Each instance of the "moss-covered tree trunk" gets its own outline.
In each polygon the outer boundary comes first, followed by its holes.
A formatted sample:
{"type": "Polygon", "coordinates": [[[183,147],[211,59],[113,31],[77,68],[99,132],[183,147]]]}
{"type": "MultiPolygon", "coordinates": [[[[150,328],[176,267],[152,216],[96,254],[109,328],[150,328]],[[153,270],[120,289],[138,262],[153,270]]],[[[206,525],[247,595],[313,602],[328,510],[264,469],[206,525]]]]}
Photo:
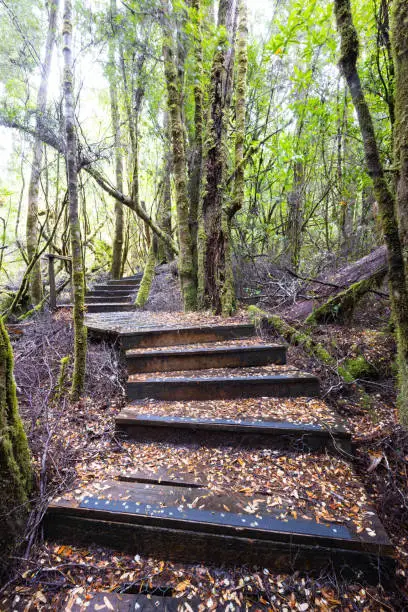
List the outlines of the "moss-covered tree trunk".
{"type": "Polygon", "coordinates": [[[179,246],[179,260],[178,264],[180,281],[184,307],[185,311],[195,310],[197,303],[197,293],[196,278],[194,272],[193,252],[189,213],[189,203],[187,181],[187,163],[185,147],[185,132],[182,117],[182,106],[181,85],[174,56],[174,43],[170,26],[167,1],[162,0],[163,16],[163,53],[165,65],[165,75],[168,98],[168,104],[170,119],[173,160],[173,169],[175,181],[178,236],[179,246]]]}
{"type": "MultiPolygon", "coordinates": [[[[168,110],[164,114],[164,123],[165,143],[163,151],[163,160],[160,203],[158,214],[158,223],[162,229],[167,234],[171,236],[172,232],[171,201],[171,145],[170,147],[171,139],[168,110]]],[[[168,263],[172,261],[173,257],[173,253],[162,240],[156,239],[157,247],[157,251],[156,256],[158,263],[168,263]]]]}
{"type": "Polygon", "coordinates": [[[72,0],[65,0],[63,24],[63,44],[64,66],[63,86],[65,107],[66,155],[66,163],[69,200],[69,222],[71,242],[72,270],[72,279],[74,302],[73,312],[74,326],[74,368],[71,392],[73,399],[78,399],[83,391],[85,380],[86,354],[87,348],[87,335],[84,323],[84,315],[85,311],[84,298],[85,289],[82,250],[81,231],[78,207],[78,179],[77,156],[77,143],[75,122],[73,84],[72,47],[72,0]]]}
{"type": "MultiPolygon", "coordinates": [[[[399,380],[400,386],[400,420],[408,426],[408,295],[404,264],[403,253],[395,210],[395,201],[386,179],[378,148],[372,117],[366,100],[357,69],[357,63],[359,52],[359,41],[357,32],[353,22],[350,0],[335,0],[334,5],[337,25],[341,38],[341,51],[340,66],[348,84],[357,115],[364,146],[367,169],[372,180],[375,194],[378,204],[385,241],[387,245],[390,295],[396,329],[398,353],[399,380]]],[[[394,7],[394,16],[399,13],[398,9],[402,7],[400,18],[404,16],[405,1],[394,7]]],[[[406,22],[398,21],[394,29],[402,28],[406,37],[406,22]]],[[[405,102],[402,106],[402,116],[406,111],[405,102]]],[[[404,95],[399,82],[399,89],[404,101],[404,95]]],[[[396,99],[400,94],[396,89],[396,99]]],[[[400,146],[396,144],[396,151],[400,146]]],[[[403,80],[407,77],[404,73],[403,80]]]]}
{"type": "Polygon", "coordinates": [[[203,147],[203,54],[201,0],[191,0],[191,4],[193,11],[193,20],[196,34],[194,43],[194,135],[190,150],[189,198],[190,200],[190,225],[192,245],[192,252],[194,271],[195,276],[197,276],[198,265],[197,246],[198,224],[198,215],[200,199],[202,169],[203,147]]]}
{"type": "MultiPolygon", "coordinates": [[[[114,137],[115,161],[116,186],[119,191],[123,193],[123,164],[121,134],[120,116],[118,104],[117,87],[117,80],[115,77],[116,66],[115,55],[115,39],[113,35],[109,42],[109,83],[112,125],[114,137]]],[[[113,279],[121,279],[124,236],[124,214],[123,205],[116,201],[115,204],[115,223],[112,254],[111,275],[113,279]]],[[[116,21],[117,13],[116,0],[111,0],[110,9],[110,16],[114,34],[116,31],[116,21]]]]}
{"type": "Polygon", "coordinates": [[[32,484],[31,460],[27,440],[18,410],[16,390],[13,374],[13,358],[12,349],[3,319],[0,316],[0,515],[1,519],[0,524],[0,576],[5,567],[2,565],[7,563],[7,554],[15,543],[22,531],[27,510],[27,503],[32,484]]]}
{"type": "MultiPolygon", "coordinates": [[[[31,168],[31,173],[28,191],[28,202],[26,226],[26,238],[28,259],[31,260],[35,255],[37,251],[39,238],[38,225],[38,210],[40,179],[43,155],[43,144],[38,134],[35,139],[33,147],[33,156],[31,168]]],[[[48,27],[44,58],[41,68],[41,78],[37,98],[37,131],[39,131],[38,127],[44,120],[44,116],[46,109],[49,77],[56,32],[56,28],[59,0],[49,0],[48,5],[49,14],[48,27]]],[[[38,260],[33,267],[30,277],[30,296],[33,304],[37,304],[42,301],[43,293],[40,259],[38,260]]]]}
{"type": "Polygon", "coordinates": [[[152,240],[149,249],[146,263],[143,276],[135,302],[136,306],[143,307],[147,301],[149,297],[151,287],[154,276],[155,268],[155,263],[156,259],[155,255],[154,240],[152,240]]]}
{"type": "MultiPolygon", "coordinates": [[[[394,147],[395,151],[394,164],[398,170],[397,177],[397,189],[396,204],[405,274],[406,286],[408,291],[408,5],[406,0],[394,0],[393,4],[392,27],[392,37],[395,71],[395,116],[394,147]]],[[[407,329],[400,327],[399,333],[400,337],[399,343],[401,356],[399,373],[401,389],[400,404],[400,412],[403,423],[408,427],[408,364],[402,360],[408,355],[408,344],[407,329]]]]}
{"type": "Polygon", "coordinates": [[[232,44],[228,32],[233,32],[233,0],[220,0],[218,18],[219,38],[212,64],[210,92],[210,106],[203,176],[203,195],[199,221],[200,225],[198,241],[199,287],[199,298],[202,306],[211,308],[215,313],[228,315],[233,311],[235,298],[234,294],[230,250],[230,237],[228,216],[224,208],[225,202],[227,155],[226,128],[231,92],[231,82],[233,59],[232,44]]]}

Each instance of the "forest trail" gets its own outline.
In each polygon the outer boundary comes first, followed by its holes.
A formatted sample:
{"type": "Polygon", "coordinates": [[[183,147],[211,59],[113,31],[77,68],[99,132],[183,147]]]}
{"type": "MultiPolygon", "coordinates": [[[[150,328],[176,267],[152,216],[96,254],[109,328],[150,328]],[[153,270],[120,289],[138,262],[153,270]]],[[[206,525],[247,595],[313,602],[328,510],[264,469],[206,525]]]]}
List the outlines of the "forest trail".
{"type": "MultiPolygon", "coordinates": [[[[351,438],[344,424],[319,397],[319,382],[315,377],[286,365],[286,347],[270,343],[258,337],[255,328],[244,320],[214,318],[204,325],[180,314],[178,319],[162,313],[136,312],[89,313],[87,322],[90,333],[121,343],[128,370],[127,393],[132,402],[116,416],[117,438],[126,440],[126,452],[104,468],[104,473],[82,473],[72,490],[51,502],[44,521],[46,538],[65,544],[86,545],[95,544],[122,551],[191,563],[254,564],[281,570],[321,570],[332,564],[342,573],[360,572],[369,580],[377,581],[379,572],[392,566],[392,546],[375,512],[366,499],[364,489],[350,467],[351,438]]],[[[125,595],[98,593],[86,603],[86,610],[167,609],[198,609],[191,600],[133,594],[131,589],[125,595]]],[[[69,609],[83,610],[76,600],[69,609]]]]}

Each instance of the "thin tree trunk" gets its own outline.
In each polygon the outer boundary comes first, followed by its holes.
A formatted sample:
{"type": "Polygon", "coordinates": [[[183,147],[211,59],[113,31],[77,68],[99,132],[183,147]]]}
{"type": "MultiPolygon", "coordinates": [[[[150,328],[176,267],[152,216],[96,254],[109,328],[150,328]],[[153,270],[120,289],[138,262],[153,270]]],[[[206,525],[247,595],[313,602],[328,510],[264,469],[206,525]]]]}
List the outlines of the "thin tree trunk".
{"type": "Polygon", "coordinates": [[[237,49],[237,74],[236,78],[235,127],[235,168],[234,173],[235,177],[233,198],[231,207],[227,211],[229,220],[243,207],[245,191],[245,163],[244,150],[246,130],[245,122],[246,118],[247,74],[248,68],[248,35],[247,12],[246,0],[240,0],[239,5],[239,19],[237,49]]]}
{"type": "MultiPolygon", "coordinates": [[[[172,234],[171,203],[171,142],[171,138],[169,122],[169,114],[165,110],[164,119],[164,123],[165,143],[163,153],[162,186],[162,191],[160,201],[160,206],[158,216],[158,222],[163,231],[170,235],[172,234]]],[[[159,263],[171,262],[173,258],[173,253],[162,240],[156,239],[157,243],[157,259],[159,263]]]]}
{"type": "Polygon", "coordinates": [[[201,306],[209,307],[217,314],[230,314],[234,307],[235,298],[230,257],[230,247],[229,224],[227,214],[224,210],[224,200],[226,185],[226,162],[227,158],[226,135],[226,117],[231,95],[231,77],[233,58],[232,45],[227,33],[232,30],[234,0],[220,0],[218,18],[220,36],[215,53],[212,67],[210,95],[210,111],[207,148],[204,166],[204,194],[200,213],[199,248],[198,262],[199,266],[198,281],[201,306]]]}
{"type": "Polygon", "coordinates": [[[85,307],[84,302],[84,273],[82,253],[80,222],[78,208],[78,183],[77,144],[75,122],[73,84],[72,39],[72,0],[65,0],[63,30],[63,42],[64,70],[63,85],[65,104],[66,156],[68,190],[69,196],[69,219],[71,242],[72,270],[72,282],[74,298],[73,316],[74,324],[74,368],[71,393],[74,400],[79,398],[84,388],[87,344],[87,335],[84,320],[85,307]]]}
{"type": "Polygon", "coordinates": [[[3,318],[0,316],[0,515],[2,519],[0,523],[0,547],[3,557],[0,561],[0,576],[6,568],[2,565],[7,563],[7,556],[22,531],[27,512],[27,503],[32,484],[32,474],[30,454],[26,436],[18,410],[16,390],[13,373],[13,358],[12,349],[3,318]]]}
{"type": "Polygon", "coordinates": [[[192,248],[192,241],[189,223],[189,207],[187,183],[187,167],[184,128],[182,118],[182,100],[177,69],[175,64],[172,34],[168,20],[169,19],[167,1],[162,0],[163,12],[163,32],[164,36],[163,47],[163,52],[165,63],[165,74],[168,97],[168,105],[170,117],[172,140],[173,164],[175,181],[178,235],[179,245],[179,274],[184,306],[185,311],[195,310],[197,302],[196,280],[194,270],[192,248]]]}
{"type": "MultiPolygon", "coordinates": [[[[115,77],[115,38],[113,34],[109,42],[109,82],[112,124],[114,135],[116,186],[119,191],[123,193],[123,164],[121,134],[120,115],[118,106],[117,85],[115,77]]],[[[116,201],[115,204],[115,224],[112,255],[111,275],[113,279],[121,279],[122,259],[124,236],[124,214],[123,205],[116,201]]],[[[112,21],[114,32],[116,32],[116,17],[117,13],[116,0],[111,0],[110,11],[110,17],[112,21]]]]}
{"type": "MultiPolygon", "coordinates": [[[[33,155],[28,193],[28,203],[26,229],[26,237],[28,258],[30,261],[37,251],[39,238],[38,227],[38,207],[40,180],[43,152],[43,144],[39,136],[36,136],[33,147],[33,155]]],[[[49,77],[56,32],[56,28],[59,0],[49,0],[48,4],[49,10],[49,14],[48,29],[45,50],[44,60],[41,66],[41,79],[37,97],[37,127],[41,119],[38,115],[44,116],[46,109],[49,77]]],[[[41,301],[43,294],[41,271],[41,264],[39,260],[33,268],[30,279],[30,292],[32,303],[37,304],[41,301]]]]}
{"type": "MultiPolygon", "coordinates": [[[[406,280],[404,270],[404,261],[396,216],[394,199],[386,180],[379,152],[372,117],[362,87],[357,68],[357,62],[359,51],[359,44],[358,35],[353,22],[351,9],[350,0],[335,0],[335,12],[338,30],[341,37],[341,51],[340,66],[348,84],[357,115],[364,145],[367,170],[373,182],[374,192],[378,203],[384,236],[388,252],[390,296],[395,321],[397,336],[399,375],[401,390],[401,408],[400,417],[404,424],[408,424],[408,296],[406,280]]],[[[402,17],[405,2],[397,2],[394,15],[400,12],[402,17]]],[[[403,36],[406,36],[406,29],[402,22],[398,22],[394,29],[403,28],[403,36]]]]}

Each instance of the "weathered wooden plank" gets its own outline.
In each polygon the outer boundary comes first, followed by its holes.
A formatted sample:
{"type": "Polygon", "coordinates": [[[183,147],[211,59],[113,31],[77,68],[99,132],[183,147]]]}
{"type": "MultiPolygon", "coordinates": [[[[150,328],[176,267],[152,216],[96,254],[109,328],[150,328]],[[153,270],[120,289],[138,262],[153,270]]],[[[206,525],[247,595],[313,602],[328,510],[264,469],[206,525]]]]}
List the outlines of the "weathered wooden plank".
{"type": "MultiPolygon", "coordinates": [[[[106,612],[110,611],[119,612],[157,612],[189,612],[192,610],[197,610],[199,605],[199,599],[195,598],[188,599],[181,597],[163,596],[140,594],[98,592],[93,594],[92,598],[80,603],[74,603],[82,597],[75,595],[72,602],[69,595],[66,600],[66,606],[73,612],[82,612],[85,610],[88,612],[106,612]]],[[[225,611],[225,605],[219,608],[225,611]]],[[[235,606],[235,610],[239,612],[239,608],[235,606]]],[[[267,609],[262,606],[259,610],[267,609]]]]}
{"type": "Polygon", "coordinates": [[[246,398],[255,397],[318,397],[320,393],[320,387],[318,379],[312,375],[291,373],[283,373],[269,376],[212,376],[197,378],[165,378],[149,379],[145,381],[135,381],[129,380],[127,384],[127,393],[130,399],[134,400],[147,398],[163,400],[200,400],[246,398]]]}
{"type": "Polygon", "coordinates": [[[167,468],[160,468],[154,471],[150,470],[141,470],[123,473],[119,472],[117,476],[118,480],[125,482],[135,482],[149,484],[155,484],[170,485],[176,487],[185,487],[201,489],[206,486],[205,479],[204,477],[198,478],[189,473],[177,471],[167,468]]]}
{"type": "Polygon", "coordinates": [[[144,329],[136,331],[120,333],[121,342],[124,349],[148,347],[171,346],[227,340],[231,340],[252,337],[256,335],[254,326],[249,324],[241,325],[197,326],[174,328],[169,327],[144,329]]]}
{"type": "Polygon", "coordinates": [[[126,354],[127,370],[129,374],[136,373],[204,369],[228,367],[260,366],[274,363],[282,365],[286,363],[286,347],[275,345],[250,345],[246,347],[244,343],[242,346],[233,346],[225,347],[219,346],[208,348],[199,348],[186,350],[178,349],[135,354],[130,352],[126,354]]]}
{"type": "Polygon", "coordinates": [[[94,289],[97,290],[111,290],[118,289],[130,291],[137,291],[138,287],[138,283],[117,283],[114,285],[107,283],[103,284],[98,284],[94,285],[94,289]]]}
{"type": "Polygon", "coordinates": [[[46,536],[51,539],[70,540],[83,545],[95,543],[123,550],[190,562],[212,562],[216,558],[219,563],[255,563],[285,571],[296,569],[322,569],[328,562],[344,568],[344,563],[377,576],[380,567],[392,566],[393,550],[380,522],[374,518],[375,537],[356,533],[352,525],[319,523],[313,520],[280,518],[281,507],[274,514],[265,512],[262,502],[256,514],[248,514],[238,511],[242,502],[239,496],[206,495],[205,490],[157,485],[121,484],[105,489],[103,497],[84,497],[80,503],[60,501],[51,504],[46,515],[45,526],[46,536]],[[118,497],[121,490],[124,500],[118,497]]]}
{"type": "Polygon", "coordinates": [[[238,445],[252,448],[256,447],[283,448],[291,446],[296,442],[310,450],[319,450],[323,449],[351,451],[351,434],[339,423],[330,427],[323,424],[307,424],[284,421],[260,420],[242,420],[160,416],[154,415],[141,415],[137,414],[137,408],[127,407],[115,418],[116,430],[125,434],[129,437],[141,441],[173,442],[182,443],[205,443],[211,446],[228,445],[238,445]]]}

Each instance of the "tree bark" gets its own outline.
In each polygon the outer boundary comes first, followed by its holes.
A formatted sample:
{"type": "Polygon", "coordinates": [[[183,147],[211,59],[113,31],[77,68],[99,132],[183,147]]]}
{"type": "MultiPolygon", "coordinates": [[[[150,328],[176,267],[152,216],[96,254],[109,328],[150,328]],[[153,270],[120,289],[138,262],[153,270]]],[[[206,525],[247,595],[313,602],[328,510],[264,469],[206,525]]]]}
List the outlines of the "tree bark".
{"type": "MultiPolygon", "coordinates": [[[[406,285],[408,288],[408,6],[405,0],[394,0],[393,6],[392,37],[395,71],[395,119],[394,142],[394,163],[398,170],[397,177],[397,185],[396,206],[405,272],[406,285]]],[[[408,427],[408,366],[404,359],[408,354],[408,344],[407,329],[401,326],[399,344],[401,345],[399,363],[399,375],[401,392],[400,397],[400,414],[403,424],[408,427]]]]}
{"type": "MultiPolygon", "coordinates": [[[[114,136],[115,168],[116,180],[116,186],[119,191],[123,193],[123,164],[121,134],[120,115],[118,106],[117,85],[115,77],[115,46],[116,20],[117,13],[116,0],[111,0],[110,9],[110,16],[113,26],[113,34],[109,42],[109,83],[112,125],[114,136]]],[[[115,224],[112,254],[111,275],[113,279],[117,279],[121,278],[123,248],[124,238],[124,214],[123,205],[116,201],[115,204],[115,224]]]]}
{"type": "Polygon", "coordinates": [[[191,0],[191,5],[194,11],[193,19],[197,34],[194,43],[194,56],[195,64],[194,68],[195,72],[194,77],[194,135],[190,153],[191,159],[190,163],[189,186],[190,212],[190,226],[192,245],[192,255],[193,259],[194,275],[197,276],[198,266],[197,240],[198,232],[198,216],[202,175],[203,145],[203,48],[201,20],[201,0],[191,0]]]}
{"type": "Polygon", "coordinates": [[[87,345],[87,335],[84,323],[84,315],[85,311],[84,296],[85,291],[81,233],[78,205],[78,178],[77,145],[75,122],[73,84],[72,41],[72,0],[65,0],[63,24],[63,45],[64,67],[63,86],[65,105],[66,155],[67,178],[69,198],[69,220],[71,244],[72,268],[72,281],[74,300],[73,314],[74,326],[74,368],[71,393],[74,400],[79,398],[84,389],[87,345]]]}
{"type": "Polygon", "coordinates": [[[312,315],[313,311],[319,309],[324,303],[328,302],[337,295],[346,291],[352,286],[374,278],[384,277],[387,272],[387,251],[385,246],[381,246],[376,249],[366,256],[353,263],[352,263],[341,269],[333,275],[327,277],[319,278],[314,281],[307,281],[301,289],[302,294],[311,293],[311,299],[300,301],[286,311],[285,316],[290,319],[301,321],[312,315]]]}
{"type": "Polygon", "coordinates": [[[174,44],[169,23],[167,0],[162,0],[163,12],[163,52],[165,64],[165,75],[168,97],[168,106],[169,110],[172,140],[173,166],[175,181],[179,252],[179,274],[184,307],[185,311],[195,310],[197,303],[197,293],[196,280],[194,272],[192,240],[189,222],[189,205],[187,183],[187,164],[185,148],[185,132],[182,117],[182,108],[181,85],[179,79],[174,57],[174,44]]]}
{"type": "MultiPolygon", "coordinates": [[[[28,203],[26,227],[26,238],[28,259],[31,260],[35,254],[38,248],[39,235],[38,230],[38,211],[40,180],[43,154],[43,144],[39,136],[36,136],[33,146],[33,155],[28,193],[28,203]]],[[[59,0],[49,0],[48,4],[49,10],[48,30],[45,48],[44,60],[41,66],[41,78],[37,98],[37,105],[38,113],[45,117],[47,100],[48,84],[55,38],[59,0]]],[[[38,304],[41,300],[43,296],[43,292],[41,272],[41,262],[38,260],[31,273],[30,282],[30,294],[33,304],[38,304]]],[[[39,120],[37,116],[37,125],[39,120]]]]}
{"type": "MultiPolygon", "coordinates": [[[[335,11],[337,27],[341,37],[341,51],[340,66],[348,84],[357,115],[364,146],[366,162],[368,173],[373,182],[373,186],[379,209],[385,241],[388,252],[388,257],[390,296],[395,321],[397,340],[400,388],[401,392],[401,404],[400,417],[403,424],[408,425],[408,295],[402,248],[397,220],[395,213],[395,201],[387,182],[380,157],[372,117],[362,87],[357,68],[357,61],[359,53],[359,44],[358,35],[353,22],[351,9],[350,0],[335,0],[335,11]]],[[[404,18],[405,3],[397,2],[394,8],[394,23],[397,37],[397,31],[401,27],[406,38],[406,22],[397,22],[395,16],[404,18]]],[[[399,90],[395,95],[406,103],[402,83],[398,82],[399,90]]]]}
{"type": "Polygon", "coordinates": [[[198,260],[199,269],[198,276],[199,298],[202,306],[211,308],[216,314],[231,315],[235,302],[235,297],[230,254],[229,220],[224,207],[225,202],[227,150],[226,139],[226,121],[231,95],[231,76],[233,60],[232,45],[227,33],[233,31],[233,22],[234,4],[233,0],[220,0],[218,18],[218,25],[220,36],[214,56],[211,75],[210,98],[210,111],[208,125],[208,140],[204,164],[202,208],[200,212],[198,246],[199,251],[198,260]]]}
{"type": "Polygon", "coordinates": [[[2,519],[0,523],[0,547],[3,559],[0,560],[0,575],[5,568],[3,564],[7,564],[6,553],[10,552],[18,537],[22,532],[27,511],[28,498],[32,485],[32,474],[30,453],[26,436],[18,410],[16,390],[13,373],[13,358],[12,349],[3,318],[0,316],[0,515],[2,519]]]}

